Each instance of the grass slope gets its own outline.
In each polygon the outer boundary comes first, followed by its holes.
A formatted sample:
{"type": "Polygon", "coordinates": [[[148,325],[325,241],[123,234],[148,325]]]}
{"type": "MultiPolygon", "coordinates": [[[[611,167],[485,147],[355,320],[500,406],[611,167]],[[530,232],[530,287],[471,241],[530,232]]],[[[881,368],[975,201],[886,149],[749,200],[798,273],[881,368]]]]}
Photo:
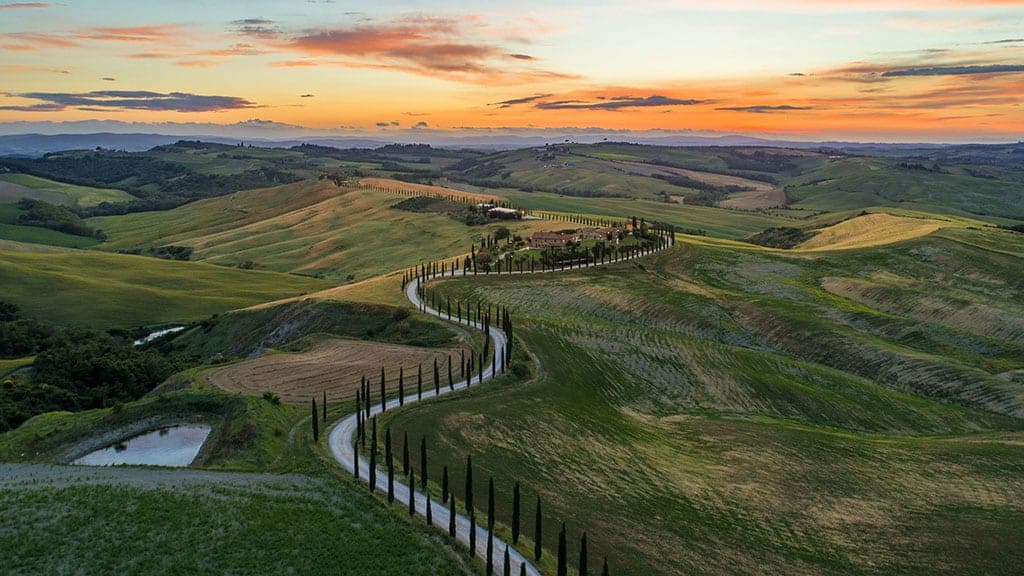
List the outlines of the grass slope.
{"type": "Polygon", "coordinates": [[[94,246],[100,242],[96,238],[77,236],[45,228],[17,224],[17,218],[23,211],[15,204],[0,204],[0,239],[13,242],[37,244],[68,248],[85,248],[94,246]]]}
{"type": "Polygon", "coordinates": [[[166,245],[183,245],[196,248],[193,258],[229,266],[251,261],[259,269],[320,275],[348,280],[361,280],[437,258],[466,253],[471,243],[505,225],[515,234],[529,235],[532,230],[549,229],[556,224],[543,221],[504,222],[471,227],[441,215],[416,213],[390,208],[403,197],[357,188],[340,188],[328,181],[305,181],[276,188],[242,192],[219,198],[196,202],[168,212],[134,214],[125,216],[90,219],[90,223],[105,230],[111,239],[104,247],[111,250],[166,245]]]}
{"type": "Polygon", "coordinates": [[[129,194],[121,190],[105,188],[98,188],[65,183],[26,174],[0,174],[0,181],[4,181],[48,194],[36,199],[47,201],[52,193],[64,197],[65,201],[59,203],[84,208],[94,206],[104,202],[114,203],[128,201],[134,198],[129,194]]]}
{"type": "MultiPolygon", "coordinates": [[[[461,496],[465,456],[472,453],[477,478],[496,478],[499,522],[509,523],[512,480],[523,482],[526,532],[532,536],[534,495],[545,500],[545,548],[553,552],[559,521],[569,522],[569,558],[582,531],[587,530],[592,555],[608,554],[615,574],[910,574],[1013,573],[1024,559],[1012,543],[1024,535],[1024,505],[1018,495],[1024,487],[1024,400],[1019,387],[998,375],[1024,367],[1024,333],[1016,326],[1024,285],[1019,275],[1021,238],[1006,231],[951,229],[898,244],[838,252],[789,254],[728,246],[688,245],[633,263],[548,278],[516,277],[446,281],[438,290],[466,299],[482,299],[510,307],[519,334],[542,367],[533,385],[483,387],[466,395],[413,406],[390,414],[385,424],[431,446],[431,478],[446,464],[461,496]],[[830,291],[832,278],[877,279],[882,287],[841,296],[830,291]]],[[[476,499],[486,501],[486,481],[477,481],[476,499]]]]}
{"type": "Polygon", "coordinates": [[[0,252],[0,283],[5,286],[4,299],[16,304],[28,315],[62,324],[77,324],[103,328],[198,320],[217,313],[285,296],[324,289],[327,284],[318,280],[274,273],[233,269],[199,263],[175,262],[136,256],[87,252],[52,253],[0,252]]]}

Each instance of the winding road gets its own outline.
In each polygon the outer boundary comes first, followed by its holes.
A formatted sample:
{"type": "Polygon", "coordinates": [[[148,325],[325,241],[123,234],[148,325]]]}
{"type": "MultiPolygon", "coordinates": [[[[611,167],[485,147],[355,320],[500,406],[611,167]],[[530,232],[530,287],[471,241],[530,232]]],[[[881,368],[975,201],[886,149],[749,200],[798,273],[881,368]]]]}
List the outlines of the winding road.
{"type": "MultiPolygon", "coordinates": [[[[336,461],[350,472],[355,473],[355,435],[357,427],[357,415],[353,413],[339,421],[331,430],[328,440],[331,452],[336,461]]],[[[510,559],[510,574],[521,574],[520,570],[525,566],[525,573],[531,576],[541,576],[540,572],[527,557],[495,535],[493,541],[493,559],[495,575],[504,573],[504,554],[507,546],[510,559]]],[[[486,560],[488,530],[472,523],[468,517],[456,512],[456,539],[468,547],[470,539],[470,530],[476,530],[476,555],[486,560]]],[[[427,499],[425,494],[411,488],[400,480],[401,476],[396,474],[394,481],[394,495],[396,500],[408,507],[410,496],[415,499],[415,511],[421,516],[426,517],[427,499]]],[[[447,532],[452,512],[446,504],[431,497],[430,504],[433,525],[447,532]]],[[[418,310],[448,321],[447,314],[426,305],[417,294],[417,282],[411,281],[404,288],[407,298],[418,310]]],[[[397,397],[386,402],[387,410],[396,409],[401,405],[429,399],[439,394],[432,389],[424,389],[420,399],[417,394],[406,395],[401,404],[397,397]]],[[[492,326],[488,329],[494,350],[500,352],[508,345],[507,334],[492,326]]],[[[367,457],[359,457],[359,479],[369,483],[369,466],[367,457]]],[[[450,386],[442,386],[439,391],[440,396],[469,387],[467,379],[450,386]]],[[[378,470],[376,477],[376,488],[387,493],[387,472],[378,470]]],[[[668,248],[672,244],[667,242],[659,247],[641,251],[629,259],[635,259],[668,248]]],[[[561,270],[539,270],[496,274],[479,274],[483,276],[499,276],[553,272],[561,270]]],[[[496,367],[492,364],[483,371],[482,380],[488,380],[496,374],[496,367]]],[[[446,274],[443,278],[454,278],[467,276],[465,270],[446,274]]],[[[483,330],[482,324],[467,319],[460,323],[483,330]]],[[[371,406],[370,416],[381,413],[381,406],[379,402],[371,406]]],[[[602,265],[593,263],[582,267],[566,268],[566,270],[577,270],[602,265]]],[[[428,275],[423,282],[442,278],[441,274],[428,275]]],[[[611,264],[628,260],[624,258],[606,263],[611,264]]]]}

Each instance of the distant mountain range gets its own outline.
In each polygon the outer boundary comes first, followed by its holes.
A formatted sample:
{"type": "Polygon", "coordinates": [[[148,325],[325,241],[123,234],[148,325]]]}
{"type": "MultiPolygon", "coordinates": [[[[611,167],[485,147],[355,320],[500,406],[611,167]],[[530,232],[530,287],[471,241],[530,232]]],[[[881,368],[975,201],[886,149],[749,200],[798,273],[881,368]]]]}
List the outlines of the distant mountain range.
{"type": "Polygon", "coordinates": [[[263,147],[288,147],[304,143],[343,148],[374,148],[395,143],[424,143],[443,148],[493,150],[507,150],[567,142],[590,143],[613,141],[665,146],[761,146],[806,149],[832,149],[869,155],[900,156],[931,156],[935,151],[977,146],[1015,147],[1021,145],[999,144],[865,143],[834,141],[799,141],[728,134],[651,131],[627,131],[590,128],[538,129],[513,128],[444,130],[426,129],[396,129],[367,132],[350,129],[329,130],[308,128],[260,120],[251,120],[229,125],[188,123],[136,124],[112,121],[93,121],[58,123],[0,123],[0,156],[35,156],[63,150],[104,148],[112,150],[141,151],[182,140],[193,140],[229,144],[243,143],[263,147]],[[158,128],[158,131],[132,131],[139,128],[158,128]]]}

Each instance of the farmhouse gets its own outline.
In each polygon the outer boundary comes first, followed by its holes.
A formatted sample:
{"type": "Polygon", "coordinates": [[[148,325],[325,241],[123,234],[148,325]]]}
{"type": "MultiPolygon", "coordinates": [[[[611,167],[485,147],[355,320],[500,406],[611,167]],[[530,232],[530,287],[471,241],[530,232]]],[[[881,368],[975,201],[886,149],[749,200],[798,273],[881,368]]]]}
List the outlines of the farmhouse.
{"type": "Polygon", "coordinates": [[[578,241],[589,240],[603,240],[607,238],[607,234],[596,228],[583,228],[576,231],[575,237],[578,241]]]}
{"type": "Polygon", "coordinates": [[[536,248],[565,247],[568,242],[572,240],[571,236],[564,234],[548,232],[535,232],[530,239],[530,248],[536,248]]]}

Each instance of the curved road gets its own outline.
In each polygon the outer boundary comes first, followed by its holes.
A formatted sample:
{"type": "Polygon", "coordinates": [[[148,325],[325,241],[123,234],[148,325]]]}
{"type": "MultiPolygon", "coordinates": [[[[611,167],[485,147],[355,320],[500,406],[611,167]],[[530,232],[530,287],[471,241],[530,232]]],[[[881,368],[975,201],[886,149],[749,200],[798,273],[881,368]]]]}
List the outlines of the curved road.
{"type": "MultiPolygon", "coordinates": [[[[354,412],[336,424],[330,433],[328,441],[332,456],[349,472],[355,472],[355,435],[357,424],[357,416],[354,412]]],[[[502,574],[504,569],[504,553],[507,545],[510,557],[511,573],[518,574],[524,564],[528,576],[542,576],[531,561],[514,548],[495,535],[493,542],[494,574],[502,574]]],[[[476,556],[486,560],[487,528],[472,524],[469,518],[456,512],[456,538],[468,547],[470,530],[476,530],[476,556]]],[[[394,496],[397,501],[408,506],[410,495],[415,498],[415,511],[421,516],[426,517],[427,498],[422,492],[415,490],[411,491],[401,475],[396,474],[394,482],[394,496]]],[[[430,502],[433,524],[447,533],[451,512],[446,504],[431,498],[430,502]]],[[[403,288],[408,299],[417,309],[440,318],[447,320],[447,315],[426,305],[417,295],[417,282],[411,281],[403,288]]],[[[495,351],[501,352],[508,344],[507,337],[504,332],[492,326],[488,331],[495,351]]],[[[359,478],[365,482],[369,482],[369,466],[367,457],[361,456],[359,460],[359,478]]],[[[441,395],[464,389],[470,385],[464,379],[451,387],[443,386],[439,389],[441,395]]],[[[387,493],[387,472],[378,470],[376,478],[376,488],[387,493]]],[[[495,365],[490,365],[483,371],[483,381],[495,376],[495,365]]],[[[398,397],[385,402],[387,409],[397,409],[400,405],[398,397]]],[[[437,395],[433,389],[423,389],[422,401],[437,395]]],[[[404,404],[414,403],[420,400],[416,394],[404,396],[404,404]]],[[[371,406],[370,416],[381,413],[381,404],[377,402],[371,406]]],[[[464,320],[460,323],[479,329],[484,328],[479,322],[464,320]]],[[[640,252],[633,259],[653,253],[667,247],[663,247],[640,252]]],[[[448,272],[443,278],[467,276],[466,272],[460,270],[453,274],[448,272]]],[[[485,276],[528,274],[532,272],[524,271],[499,274],[479,274],[485,276]]],[[[438,274],[426,277],[423,282],[442,277],[438,274]]],[[[531,273],[553,272],[558,270],[544,270],[531,273]]],[[[594,263],[584,267],[594,267],[602,264],[594,263]]],[[[503,360],[499,357],[499,372],[503,360]]],[[[606,264],[624,261],[620,259],[606,264]]],[[[578,267],[565,270],[579,270],[578,267]]]]}

